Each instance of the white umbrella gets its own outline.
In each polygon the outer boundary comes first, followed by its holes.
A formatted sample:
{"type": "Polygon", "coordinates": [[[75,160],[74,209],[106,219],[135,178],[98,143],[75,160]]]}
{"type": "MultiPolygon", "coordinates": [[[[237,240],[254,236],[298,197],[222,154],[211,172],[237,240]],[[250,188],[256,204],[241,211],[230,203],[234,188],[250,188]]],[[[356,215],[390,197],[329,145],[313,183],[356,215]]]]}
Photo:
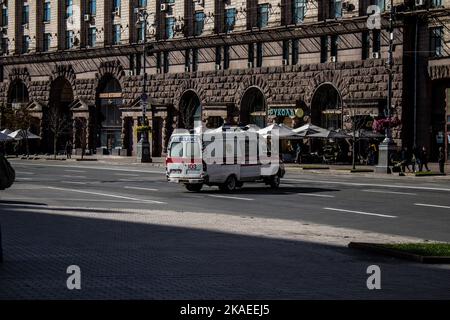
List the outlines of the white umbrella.
{"type": "Polygon", "coordinates": [[[267,135],[275,135],[279,137],[291,137],[295,138],[296,136],[292,129],[283,124],[279,124],[273,123],[275,124],[269,125],[269,126],[259,130],[258,133],[264,136],[267,135]]]}
{"type": "Polygon", "coordinates": [[[309,134],[308,137],[315,138],[322,138],[329,139],[344,138],[342,139],[352,138],[352,136],[343,132],[331,130],[328,130],[320,132],[317,133],[309,134]]]}
{"type": "Polygon", "coordinates": [[[12,131],[8,129],[5,129],[0,132],[1,133],[7,135],[11,133],[12,131]]]}
{"type": "Polygon", "coordinates": [[[2,133],[0,133],[0,142],[4,142],[9,141],[15,140],[14,139],[6,134],[2,133]]]}
{"type": "Polygon", "coordinates": [[[32,133],[28,130],[26,131],[22,129],[19,129],[7,135],[10,137],[16,140],[28,139],[29,140],[36,139],[40,139],[40,137],[32,133]]]}
{"type": "Polygon", "coordinates": [[[308,124],[302,126],[298,128],[293,129],[293,132],[300,136],[305,137],[313,134],[320,133],[324,133],[328,131],[327,129],[308,123],[308,124]]]}

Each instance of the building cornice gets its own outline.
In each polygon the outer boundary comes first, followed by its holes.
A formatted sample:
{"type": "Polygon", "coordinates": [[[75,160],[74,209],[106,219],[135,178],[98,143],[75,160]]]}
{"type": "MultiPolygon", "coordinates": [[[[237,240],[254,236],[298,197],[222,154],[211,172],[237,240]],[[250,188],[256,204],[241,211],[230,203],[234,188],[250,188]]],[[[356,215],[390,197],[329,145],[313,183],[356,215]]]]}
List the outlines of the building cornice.
{"type": "MultiPolygon", "coordinates": [[[[228,45],[227,46],[239,45],[258,42],[266,42],[317,37],[324,35],[357,33],[368,29],[367,24],[367,16],[362,16],[353,18],[333,19],[299,25],[292,25],[261,29],[250,30],[235,32],[227,34],[217,34],[205,36],[193,37],[186,37],[177,39],[149,41],[147,45],[147,49],[149,53],[165,51],[183,50],[195,48],[204,48],[228,45]]],[[[122,56],[142,52],[143,46],[139,44],[130,44],[128,45],[112,46],[96,48],[86,48],[66,50],[60,51],[6,56],[0,57],[0,62],[5,65],[54,62],[96,58],[116,56],[122,56]]],[[[382,19],[382,29],[388,28],[388,20],[382,19]]],[[[402,27],[402,22],[397,20],[396,27],[402,27]]]]}

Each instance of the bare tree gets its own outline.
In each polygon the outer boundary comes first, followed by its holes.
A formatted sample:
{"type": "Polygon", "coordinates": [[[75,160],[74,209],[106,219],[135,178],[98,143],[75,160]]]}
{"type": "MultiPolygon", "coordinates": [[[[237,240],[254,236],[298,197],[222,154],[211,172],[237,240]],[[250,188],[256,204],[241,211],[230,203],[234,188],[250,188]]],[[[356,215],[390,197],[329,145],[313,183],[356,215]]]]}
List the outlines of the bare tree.
{"type": "Polygon", "coordinates": [[[69,132],[71,128],[71,124],[69,116],[61,111],[57,106],[53,106],[48,109],[47,119],[47,123],[49,131],[53,133],[53,142],[54,160],[57,156],[57,143],[59,138],[63,135],[69,132]]]}
{"type": "Polygon", "coordinates": [[[29,108],[24,104],[19,104],[12,113],[13,117],[10,121],[15,129],[20,129],[22,138],[25,140],[26,155],[29,156],[29,142],[28,135],[31,124],[33,117],[29,108]]]}
{"type": "Polygon", "coordinates": [[[361,110],[354,108],[349,108],[346,115],[344,116],[344,120],[346,129],[350,131],[352,136],[352,169],[356,169],[356,142],[361,139],[361,132],[366,126],[367,122],[371,116],[369,112],[365,111],[361,112],[361,110]]]}

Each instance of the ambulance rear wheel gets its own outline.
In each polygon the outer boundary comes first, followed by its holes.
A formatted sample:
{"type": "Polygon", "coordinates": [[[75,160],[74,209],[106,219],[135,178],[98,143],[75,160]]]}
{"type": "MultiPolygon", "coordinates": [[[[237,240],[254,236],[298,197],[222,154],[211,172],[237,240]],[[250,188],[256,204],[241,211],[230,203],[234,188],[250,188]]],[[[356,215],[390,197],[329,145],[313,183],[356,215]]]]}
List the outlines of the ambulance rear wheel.
{"type": "Polygon", "coordinates": [[[237,185],[237,181],[235,176],[234,175],[230,175],[226,180],[225,183],[219,186],[219,189],[224,192],[231,192],[235,190],[237,185]]]}
{"type": "Polygon", "coordinates": [[[203,185],[203,184],[199,183],[201,184],[185,184],[186,189],[189,191],[194,192],[198,192],[202,189],[203,185]]]}

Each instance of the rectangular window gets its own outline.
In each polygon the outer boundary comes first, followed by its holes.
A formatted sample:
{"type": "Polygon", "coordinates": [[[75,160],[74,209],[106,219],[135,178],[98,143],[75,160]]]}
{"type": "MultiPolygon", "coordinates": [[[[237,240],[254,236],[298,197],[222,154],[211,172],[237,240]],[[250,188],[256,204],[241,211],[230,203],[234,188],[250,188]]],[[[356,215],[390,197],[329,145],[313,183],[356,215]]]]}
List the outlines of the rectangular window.
{"type": "Polygon", "coordinates": [[[135,58],[135,74],[137,75],[141,75],[142,63],[143,58],[142,60],[143,55],[140,53],[136,53],[135,58]]]}
{"type": "Polygon", "coordinates": [[[163,71],[164,73],[168,73],[169,71],[169,52],[164,52],[163,55],[163,71]]]}
{"type": "Polygon", "coordinates": [[[254,65],[254,44],[249,44],[248,47],[248,63],[249,67],[253,67],[254,65]]]}
{"type": "Polygon", "coordinates": [[[23,36],[22,39],[22,53],[28,53],[30,44],[30,37],[28,36],[23,36]]]}
{"type": "Polygon", "coordinates": [[[89,0],[88,8],[89,12],[90,15],[95,16],[96,14],[96,0],[89,0]]]}
{"type": "Polygon", "coordinates": [[[432,0],[431,3],[432,7],[442,7],[442,0],[432,0]]]}
{"type": "Polygon", "coordinates": [[[195,13],[194,20],[194,35],[197,36],[201,35],[203,32],[204,26],[205,14],[203,11],[199,11],[195,13]]]}
{"type": "Polygon", "coordinates": [[[139,0],[138,5],[140,8],[143,8],[147,6],[147,0],[139,0]]]}
{"type": "Polygon", "coordinates": [[[66,13],[66,18],[71,18],[73,15],[73,0],[66,0],[66,9],[65,7],[66,13]]]}
{"type": "Polygon", "coordinates": [[[269,4],[265,3],[267,4],[262,4],[258,5],[258,12],[257,16],[258,28],[263,28],[268,26],[269,14],[269,4]]]}
{"type": "Polygon", "coordinates": [[[225,9],[225,31],[228,32],[232,31],[234,28],[236,20],[236,15],[237,11],[235,8],[225,9]]]}
{"type": "Polygon", "coordinates": [[[29,22],[29,7],[30,6],[27,5],[23,6],[22,17],[22,24],[28,24],[29,22]]]}
{"type": "Polygon", "coordinates": [[[338,35],[332,35],[331,38],[331,46],[330,50],[331,56],[334,56],[337,60],[338,52],[338,45],[339,39],[338,35]]]}
{"type": "Polygon", "coordinates": [[[192,64],[192,71],[196,72],[198,69],[198,63],[199,57],[199,53],[197,48],[194,48],[192,52],[193,53],[192,64]]]}
{"type": "Polygon", "coordinates": [[[363,31],[362,34],[362,60],[368,59],[369,58],[370,42],[369,32],[367,31],[363,31]]]}
{"type": "Polygon", "coordinates": [[[175,18],[173,17],[166,17],[165,22],[165,31],[166,39],[172,39],[174,36],[174,32],[175,18]]]}
{"type": "Polygon", "coordinates": [[[378,6],[379,7],[381,12],[385,11],[386,9],[385,0],[374,0],[374,4],[378,6]]]}
{"type": "Polygon", "coordinates": [[[159,73],[160,71],[161,73],[161,52],[158,52],[156,55],[156,67],[159,73]]]}
{"type": "Polygon", "coordinates": [[[297,24],[301,23],[304,21],[306,5],[306,0],[293,0],[292,21],[292,23],[297,24]]]}
{"type": "Polygon", "coordinates": [[[289,63],[289,40],[285,40],[283,41],[282,54],[283,64],[286,65],[290,64],[289,63]]]}
{"type": "Polygon", "coordinates": [[[443,35],[444,37],[443,31],[443,27],[438,27],[430,29],[430,38],[431,44],[430,42],[431,48],[430,47],[431,55],[431,56],[436,57],[441,57],[443,53],[443,35]]]}
{"type": "Polygon", "coordinates": [[[299,60],[299,39],[293,39],[292,42],[292,65],[297,65],[299,60]]]}
{"type": "Polygon", "coordinates": [[[2,26],[7,27],[8,25],[8,11],[7,7],[3,7],[2,10],[2,26]]]}
{"type": "Polygon", "coordinates": [[[70,30],[68,31],[66,31],[66,49],[70,49],[73,48],[74,42],[74,32],[70,30]]]}
{"type": "Polygon", "coordinates": [[[190,70],[190,66],[191,62],[190,57],[190,49],[186,49],[185,52],[185,71],[189,72],[190,70]]]}
{"type": "Polygon", "coordinates": [[[343,17],[342,16],[342,0],[334,0],[333,5],[333,12],[332,17],[337,18],[343,17]]]}
{"type": "Polygon", "coordinates": [[[376,53],[376,52],[379,53],[381,49],[381,34],[380,30],[375,29],[374,31],[373,29],[373,35],[372,33],[373,38],[372,40],[373,42],[372,48],[373,46],[373,52],[376,53]]]}
{"type": "Polygon", "coordinates": [[[257,67],[262,67],[263,59],[263,47],[262,43],[257,43],[256,46],[257,55],[256,60],[257,67]]]}
{"type": "Polygon", "coordinates": [[[113,27],[113,45],[119,45],[121,41],[121,25],[119,24],[115,24],[113,27]]]}
{"type": "Polygon", "coordinates": [[[221,65],[222,61],[222,46],[221,48],[220,46],[215,48],[215,64],[217,65],[221,65]]]}
{"type": "Polygon", "coordinates": [[[321,51],[320,62],[323,63],[327,62],[328,56],[328,36],[321,36],[320,40],[321,44],[321,51]]]}
{"type": "Polygon", "coordinates": [[[44,2],[44,10],[43,14],[44,16],[43,21],[46,22],[50,22],[51,18],[51,5],[50,1],[46,1],[48,2],[44,2]]]}
{"type": "Polygon", "coordinates": [[[50,50],[51,44],[51,33],[44,33],[43,40],[43,52],[46,52],[50,50]]]}
{"type": "Polygon", "coordinates": [[[114,11],[119,10],[120,10],[121,4],[121,0],[114,0],[113,3],[113,9],[114,11]]]}
{"type": "Polygon", "coordinates": [[[4,54],[2,55],[8,54],[8,38],[0,38],[1,40],[1,54],[4,54]]]}
{"type": "Polygon", "coordinates": [[[96,43],[96,31],[97,31],[96,27],[90,27],[88,30],[88,46],[91,47],[95,47],[96,43]]]}
{"type": "Polygon", "coordinates": [[[137,37],[138,43],[142,43],[144,40],[145,34],[144,36],[145,31],[145,27],[144,29],[143,24],[139,24],[139,27],[137,29],[137,37]]]}
{"type": "Polygon", "coordinates": [[[223,69],[229,69],[230,57],[229,52],[229,48],[230,50],[229,46],[224,46],[223,49],[224,52],[223,69]]]}

